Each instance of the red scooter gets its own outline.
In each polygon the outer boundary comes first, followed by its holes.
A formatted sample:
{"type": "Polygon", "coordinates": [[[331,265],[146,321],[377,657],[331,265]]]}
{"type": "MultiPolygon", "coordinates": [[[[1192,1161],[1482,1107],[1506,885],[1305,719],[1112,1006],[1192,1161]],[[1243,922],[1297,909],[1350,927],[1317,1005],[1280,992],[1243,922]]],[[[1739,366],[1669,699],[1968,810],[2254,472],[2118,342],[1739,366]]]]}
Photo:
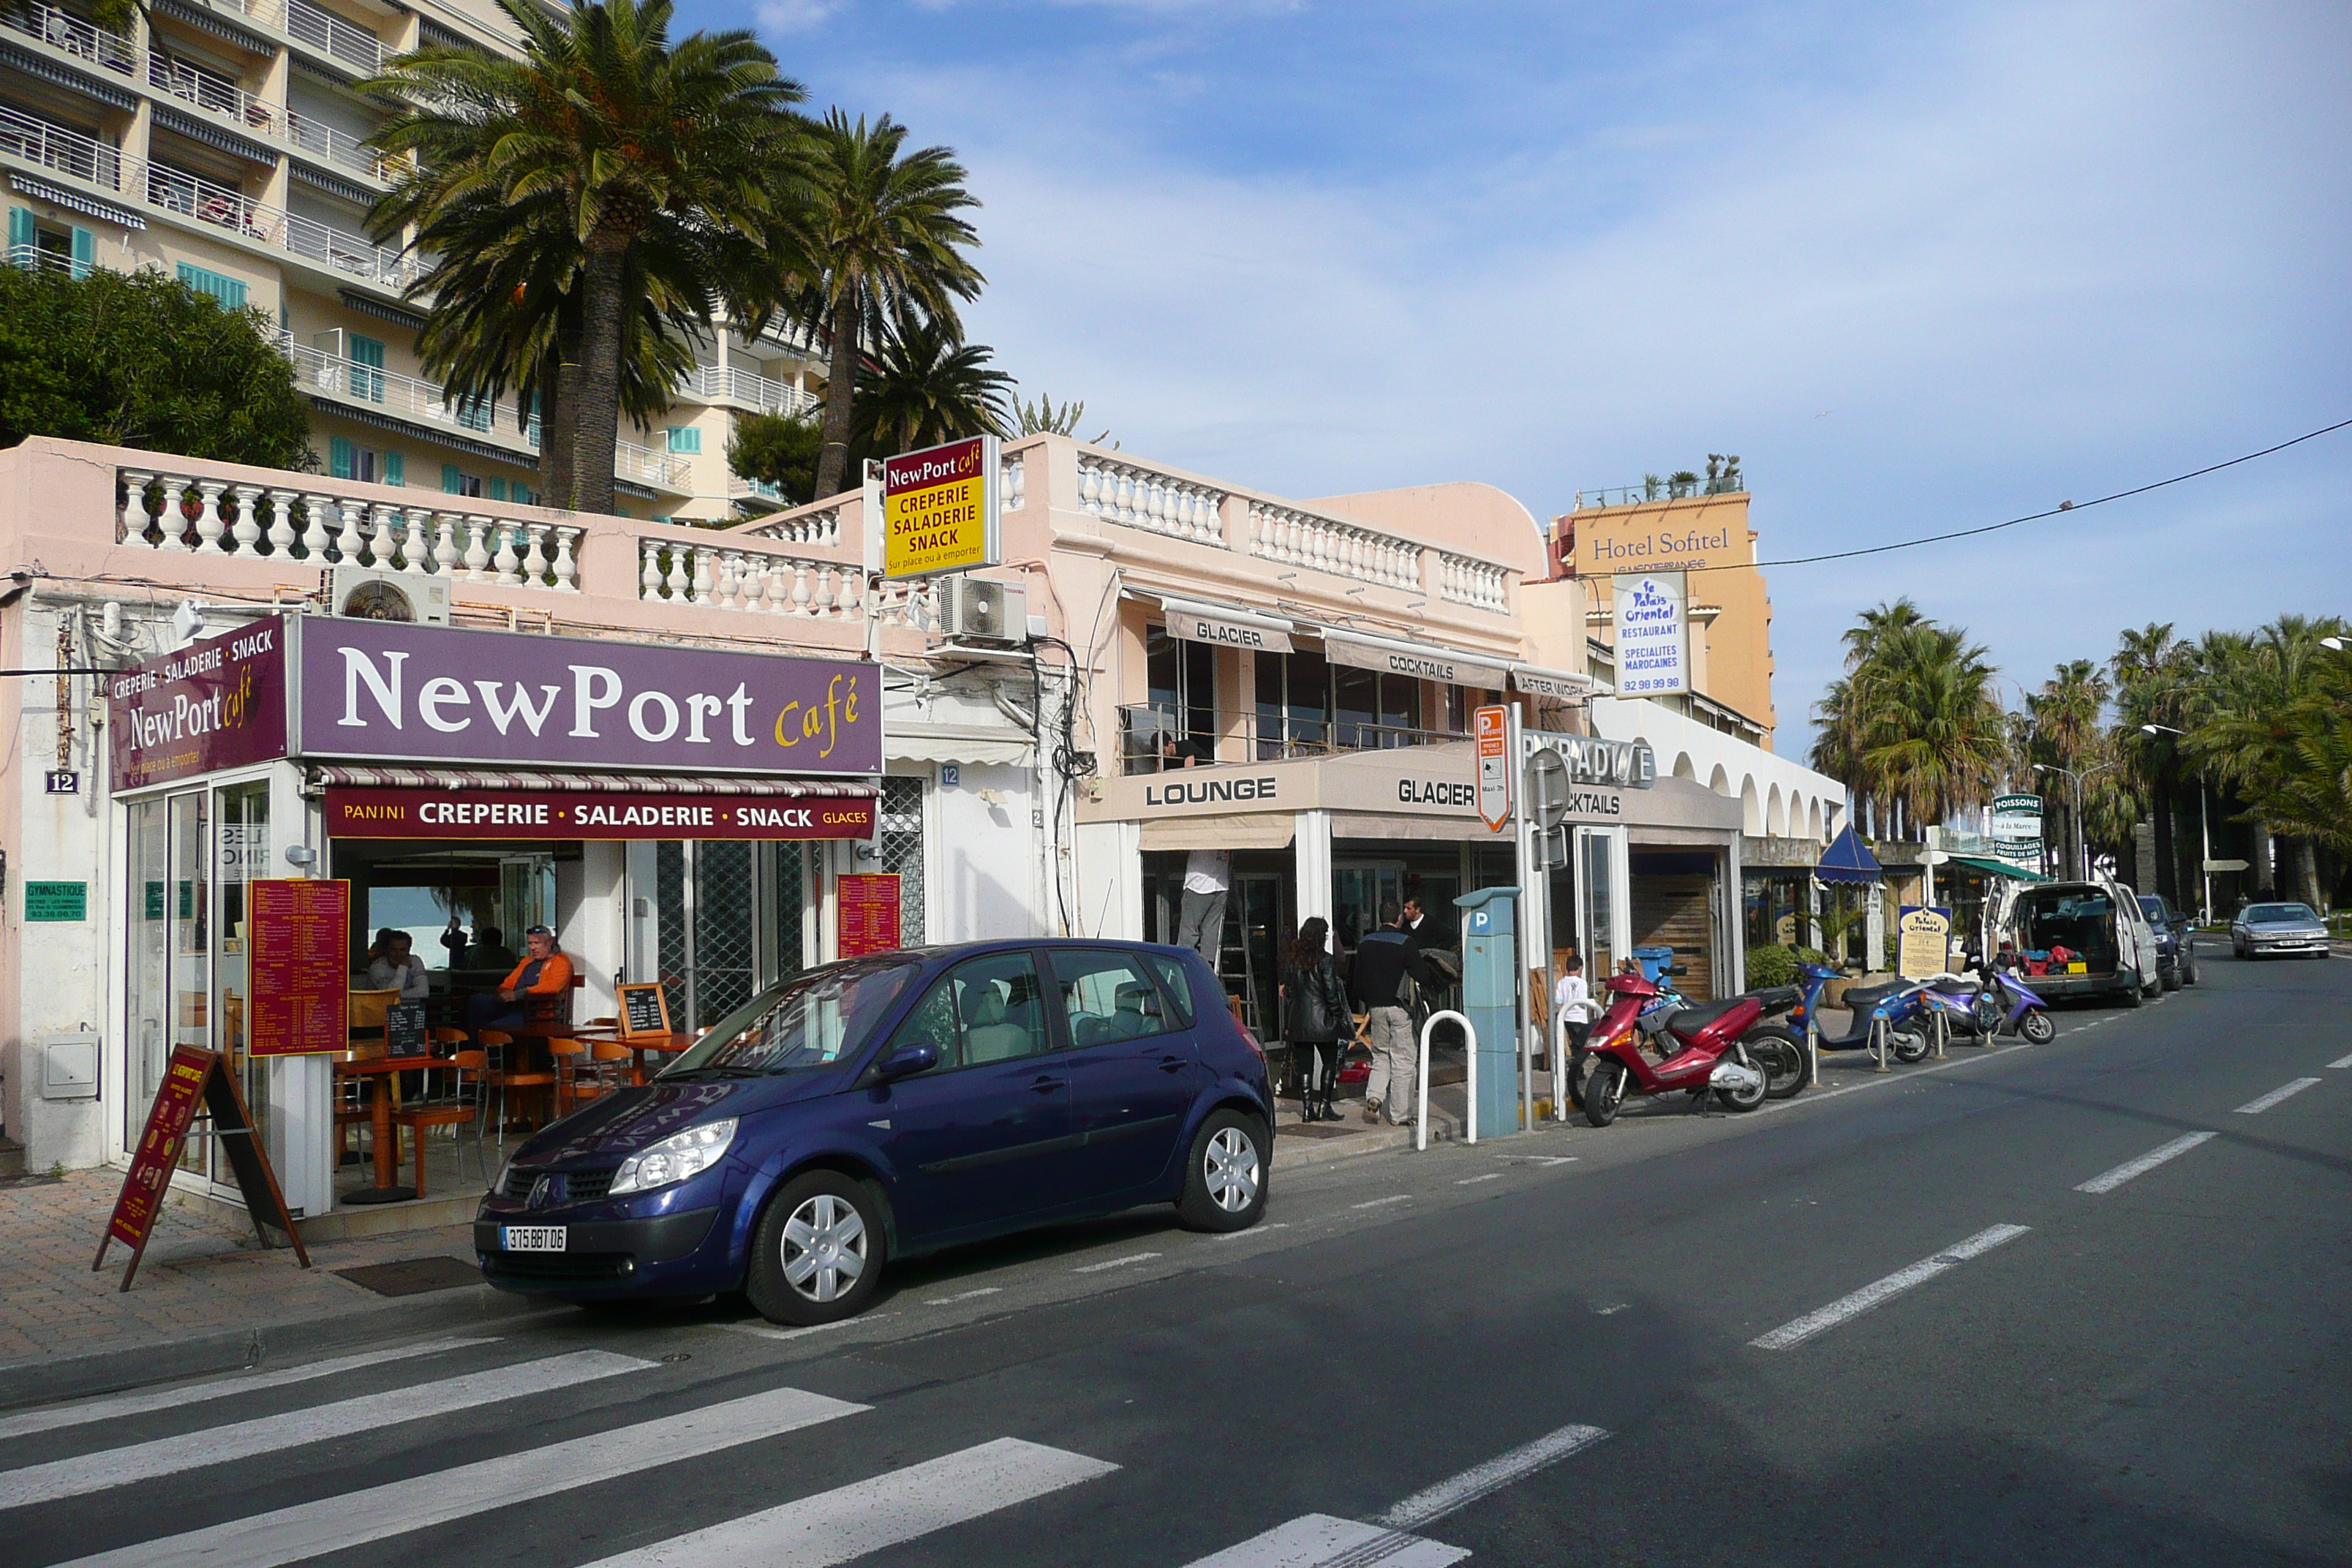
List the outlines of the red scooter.
{"type": "Polygon", "coordinates": [[[1698,1098],[1711,1093],[1731,1110],[1745,1112],[1756,1109],[1767,1097],[1769,1077],[1742,1045],[1742,1038],[1767,1013],[1791,1004],[1772,991],[1676,1010],[1645,1022],[1642,1010],[1661,993],[1658,985],[1640,974],[1618,973],[1608,978],[1611,1005],[1595,1028],[1591,1048],[1592,1065],[1583,1089],[1583,1110],[1592,1127],[1609,1126],[1630,1093],[1655,1096],[1681,1090],[1698,1098]],[[1654,1039],[1665,1057],[1654,1064],[1642,1048],[1645,1037],[1654,1039]]]}

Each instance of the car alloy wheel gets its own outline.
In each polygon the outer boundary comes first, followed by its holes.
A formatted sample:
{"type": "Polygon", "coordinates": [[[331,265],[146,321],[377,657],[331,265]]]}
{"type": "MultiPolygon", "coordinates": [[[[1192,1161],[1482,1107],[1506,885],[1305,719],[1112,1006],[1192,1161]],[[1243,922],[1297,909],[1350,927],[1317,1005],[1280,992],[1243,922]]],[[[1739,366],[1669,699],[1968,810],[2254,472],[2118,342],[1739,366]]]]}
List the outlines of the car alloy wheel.
{"type": "Polygon", "coordinates": [[[1209,1140],[1203,1157],[1202,1179],[1209,1197],[1222,1212],[1237,1215],[1246,1211],[1255,1200],[1259,1184],[1259,1156],[1254,1142],[1238,1127],[1229,1126],[1221,1129],[1209,1140]]]}
{"type": "Polygon", "coordinates": [[[870,1237],[866,1223],[856,1208],[834,1194],[819,1192],[798,1205],[782,1228],[782,1249],[783,1275],[795,1291],[812,1303],[830,1305],[852,1289],[866,1269],[870,1237]]]}

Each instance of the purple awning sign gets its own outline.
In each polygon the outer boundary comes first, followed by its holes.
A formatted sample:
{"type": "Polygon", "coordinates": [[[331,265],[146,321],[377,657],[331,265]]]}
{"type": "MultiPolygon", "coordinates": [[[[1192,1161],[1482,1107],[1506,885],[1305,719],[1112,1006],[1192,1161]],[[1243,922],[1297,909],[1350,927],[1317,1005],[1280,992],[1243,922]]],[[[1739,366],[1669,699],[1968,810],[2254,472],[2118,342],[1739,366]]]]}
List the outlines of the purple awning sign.
{"type": "Polygon", "coordinates": [[[296,754],[314,758],[389,759],[529,766],[832,775],[878,774],[882,766],[879,668],[869,663],[307,616],[299,629],[296,754]]]}
{"type": "Polygon", "coordinates": [[[114,790],[125,791],[285,756],[288,749],[285,617],[269,616],[192,645],[187,649],[107,678],[108,725],[114,790]]]}

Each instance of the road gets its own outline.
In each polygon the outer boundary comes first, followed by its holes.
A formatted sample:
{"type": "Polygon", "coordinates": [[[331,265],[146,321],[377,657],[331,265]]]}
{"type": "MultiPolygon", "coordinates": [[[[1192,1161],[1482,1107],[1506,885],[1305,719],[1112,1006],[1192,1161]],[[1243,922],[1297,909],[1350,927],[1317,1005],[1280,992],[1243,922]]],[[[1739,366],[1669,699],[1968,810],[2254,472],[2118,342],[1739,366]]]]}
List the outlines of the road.
{"type": "Polygon", "coordinates": [[[1213,1240],[1138,1215],[910,1266],[857,1322],[794,1335],[705,1307],[615,1318],[554,1310],[475,1343],[421,1342],[0,1417],[0,1531],[9,1564],[244,1565],[331,1557],[339,1565],[1069,1564],[1244,1568],[1323,1563],[2341,1563],[2352,1561],[2352,963],[2241,963],[2209,952],[2203,985],[2135,1011],[2067,1011],[2052,1046],[1979,1050],[1739,1118],[1643,1106],[1615,1125],[1350,1161],[1286,1180],[1260,1230],[1213,1240]]]}

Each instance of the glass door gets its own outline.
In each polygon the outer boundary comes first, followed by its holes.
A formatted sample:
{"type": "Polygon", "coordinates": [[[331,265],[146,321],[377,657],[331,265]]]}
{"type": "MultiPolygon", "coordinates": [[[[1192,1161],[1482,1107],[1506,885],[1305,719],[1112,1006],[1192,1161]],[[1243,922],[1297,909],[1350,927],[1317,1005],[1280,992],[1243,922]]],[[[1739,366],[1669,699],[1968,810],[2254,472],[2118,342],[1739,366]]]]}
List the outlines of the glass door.
{"type": "Polygon", "coordinates": [[[1351,952],[1364,937],[1380,929],[1380,911],[1384,904],[1402,904],[1404,886],[1403,862],[1351,860],[1335,863],[1333,874],[1333,935],[1339,947],[1351,952]]]}
{"type": "Polygon", "coordinates": [[[135,1151],[173,1047],[171,964],[173,884],[170,863],[167,800],[151,797],[128,806],[128,864],[130,885],[127,900],[126,1013],[122,1146],[135,1151]]]}
{"type": "MultiPolygon", "coordinates": [[[[250,995],[247,923],[248,882],[269,876],[271,843],[270,785],[267,779],[219,787],[215,793],[215,851],[213,858],[218,917],[213,968],[214,1017],[217,1020],[216,1048],[222,1050],[245,1095],[263,1147],[274,1147],[268,1132],[269,1101],[267,1065],[250,1063],[247,1054],[247,1019],[250,995]]],[[[212,1174],[216,1181],[234,1181],[225,1161],[212,1174]]]]}
{"type": "Polygon", "coordinates": [[[1573,857],[1579,921],[1578,932],[1586,962],[1586,974],[1596,994],[1631,948],[1630,924],[1629,867],[1626,837],[1622,829],[1580,827],[1574,830],[1573,857]]]}

